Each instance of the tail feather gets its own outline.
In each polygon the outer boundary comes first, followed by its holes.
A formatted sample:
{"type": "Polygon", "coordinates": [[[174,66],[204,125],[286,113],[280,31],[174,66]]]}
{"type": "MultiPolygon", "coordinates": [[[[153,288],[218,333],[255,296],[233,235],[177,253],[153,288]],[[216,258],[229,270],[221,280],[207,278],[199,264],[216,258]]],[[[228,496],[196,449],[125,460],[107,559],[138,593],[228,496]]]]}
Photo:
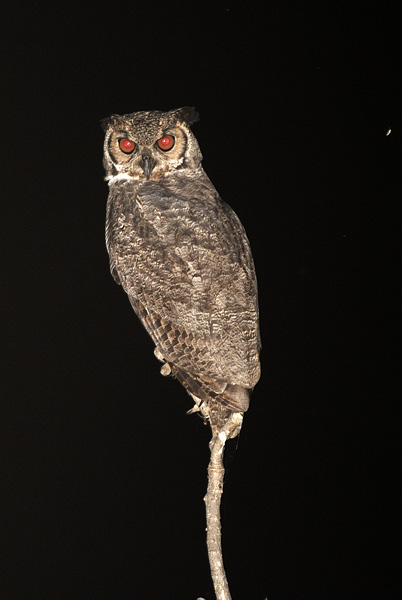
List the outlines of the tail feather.
{"type": "Polygon", "coordinates": [[[233,412],[245,412],[249,406],[249,402],[250,390],[234,384],[225,384],[221,393],[214,392],[214,381],[209,382],[197,376],[187,373],[173,364],[170,365],[173,374],[191,395],[195,396],[207,404],[212,432],[214,436],[221,430],[233,412]]]}

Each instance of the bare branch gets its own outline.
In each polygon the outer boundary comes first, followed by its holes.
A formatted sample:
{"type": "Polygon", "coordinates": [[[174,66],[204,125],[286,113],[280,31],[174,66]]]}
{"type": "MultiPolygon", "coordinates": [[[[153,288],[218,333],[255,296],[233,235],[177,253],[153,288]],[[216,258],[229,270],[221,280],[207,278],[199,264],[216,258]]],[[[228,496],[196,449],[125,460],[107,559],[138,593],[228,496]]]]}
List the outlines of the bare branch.
{"type": "Polygon", "coordinates": [[[231,597],[223,563],[221,540],[221,530],[220,507],[224,476],[223,456],[226,440],[237,436],[240,431],[243,419],[243,413],[232,413],[221,431],[212,438],[210,444],[210,460],[208,468],[208,486],[207,493],[204,499],[206,506],[207,536],[207,544],[209,560],[214,587],[217,600],[231,600],[231,597]]]}

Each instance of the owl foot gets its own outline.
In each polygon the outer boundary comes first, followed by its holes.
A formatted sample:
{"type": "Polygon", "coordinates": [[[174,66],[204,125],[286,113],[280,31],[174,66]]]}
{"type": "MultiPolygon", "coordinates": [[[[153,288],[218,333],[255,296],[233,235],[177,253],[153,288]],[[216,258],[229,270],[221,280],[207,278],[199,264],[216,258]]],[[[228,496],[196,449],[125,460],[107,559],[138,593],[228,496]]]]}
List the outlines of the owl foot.
{"type": "Polygon", "coordinates": [[[201,413],[199,416],[204,419],[208,419],[209,415],[208,404],[199,398],[194,395],[190,393],[190,395],[193,399],[195,403],[193,407],[185,413],[188,414],[201,413]]]}

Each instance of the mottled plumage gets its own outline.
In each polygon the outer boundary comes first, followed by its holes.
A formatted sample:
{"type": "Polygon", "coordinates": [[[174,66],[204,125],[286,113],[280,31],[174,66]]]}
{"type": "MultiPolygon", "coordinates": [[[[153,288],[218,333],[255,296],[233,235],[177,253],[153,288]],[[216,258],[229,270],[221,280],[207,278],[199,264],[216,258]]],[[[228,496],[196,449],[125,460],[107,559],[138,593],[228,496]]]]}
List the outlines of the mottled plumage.
{"type": "Polygon", "coordinates": [[[155,355],[166,364],[161,368],[164,375],[171,371],[193,397],[196,409],[209,418],[214,435],[233,411],[245,412],[249,405],[249,394],[260,377],[257,285],[252,256],[245,231],[234,211],[222,201],[201,166],[202,156],[190,126],[198,117],[193,109],[185,108],[167,112],[152,111],[112,117],[104,122],[105,132],[104,163],[110,188],[107,206],[106,239],[112,275],[125,290],[136,313],[155,343],[155,355]]]}

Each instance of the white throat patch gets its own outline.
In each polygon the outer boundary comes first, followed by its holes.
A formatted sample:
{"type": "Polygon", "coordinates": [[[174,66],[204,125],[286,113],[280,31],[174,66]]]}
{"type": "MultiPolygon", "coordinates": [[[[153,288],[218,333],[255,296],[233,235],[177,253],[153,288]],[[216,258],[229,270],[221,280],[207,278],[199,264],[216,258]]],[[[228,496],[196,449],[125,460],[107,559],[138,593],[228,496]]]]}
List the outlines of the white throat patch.
{"type": "Polygon", "coordinates": [[[124,180],[129,181],[138,180],[138,178],[132,176],[127,173],[119,173],[119,174],[112,176],[110,175],[104,178],[106,179],[104,180],[108,181],[108,185],[110,186],[115,183],[115,182],[124,180]]]}

